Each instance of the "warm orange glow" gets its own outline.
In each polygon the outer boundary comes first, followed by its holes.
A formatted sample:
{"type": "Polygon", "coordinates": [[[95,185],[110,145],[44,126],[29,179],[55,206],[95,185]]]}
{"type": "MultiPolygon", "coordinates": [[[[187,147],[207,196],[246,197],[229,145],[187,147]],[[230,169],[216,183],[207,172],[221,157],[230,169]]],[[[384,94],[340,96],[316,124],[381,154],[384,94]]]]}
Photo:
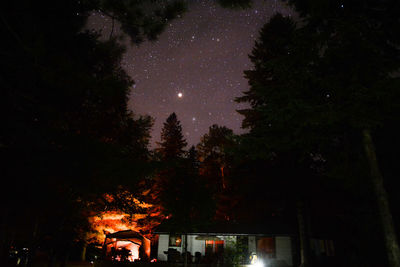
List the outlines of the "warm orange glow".
{"type": "Polygon", "coordinates": [[[103,212],[97,215],[90,217],[89,221],[92,227],[93,232],[89,234],[89,240],[95,243],[103,244],[105,237],[106,233],[112,233],[124,230],[133,230],[137,231],[136,227],[136,223],[132,222],[129,222],[129,215],[127,214],[115,211],[110,211],[106,212],[103,212]]]}
{"type": "Polygon", "coordinates": [[[118,243],[118,247],[124,248],[130,251],[131,253],[131,254],[128,258],[128,260],[132,262],[133,261],[137,259],[139,259],[139,245],[135,244],[131,242],[125,241],[119,241],[118,243]]]}
{"type": "MultiPolygon", "coordinates": [[[[107,210],[95,213],[88,217],[88,220],[92,230],[86,234],[86,242],[105,247],[106,257],[113,260],[121,261],[125,260],[132,261],[139,259],[139,248],[143,249],[143,254],[150,258],[150,241],[152,229],[160,224],[161,210],[159,206],[143,202],[136,198],[128,191],[120,191],[120,193],[114,194],[106,194],[98,201],[107,208],[113,207],[113,210],[107,210]],[[117,209],[117,204],[121,201],[125,201],[124,205],[134,209],[142,210],[142,213],[129,214],[117,209]],[[127,230],[138,233],[141,238],[129,237],[111,237],[111,234],[127,230]],[[109,235],[107,239],[105,235],[109,235]]],[[[142,193],[145,196],[152,193],[148,190],[142,193]]]]}
{"type": "MultiPolygon", "coordinates": [[[[108,255],[112,254],[111,250],[120,251],[125,250],[129,252],[129,255],[127,255],[127,260],[131,262],[135,261],[135,260],[139,259],[139,245],[129,241],[115,241],[113,242],[107,246],[107,253],[108,255]]],[[[122,261],[120,253],[115,253],[117,254],[113,260],[122,261]]]]}
{"type": "Polygon", "coordinates": [[[144,233],[150,233],[154,226],[151,222],[144,226],[140,226],[137,224],[138,220],[146,219],[148,217],[156,217],[160,215],[160,211],[151,204],[140,201],[127,191],[121,191],[121,195],[104,194],[103,199],[106,205],[113,202],[122,195],[123,199],[130,205],[143,209],[145,209],[145,213],[141,214],[129,214],[116,210],[112,210],[100,212],[88,218],[92,229],[92,231],[87,234],[87,242],[92,243],[103,244],[105,239],[106,234],[126,230],[131,230],[144,233]]]}
{"type": "MultiPolygon", "coordinates": [[[[145,214],[134,214],[131,216],[128,214],[115,211],[109,211],[107,212],[103,212],[97,215],[93,216],[89,218],[89,223],[91,224],[92,232],[88,234],[88,239],[90,243],[94,243],[103,244],[106,234],[126,230],[133,230],[137,232],[149,232],[154,225],[151,224],[143,226],[138,226],[137,223],[138,220],[143,219],[149,215],[145,214]]],[[[150,214],[150,216],[155,216],[158,214],[150,214]]]]}

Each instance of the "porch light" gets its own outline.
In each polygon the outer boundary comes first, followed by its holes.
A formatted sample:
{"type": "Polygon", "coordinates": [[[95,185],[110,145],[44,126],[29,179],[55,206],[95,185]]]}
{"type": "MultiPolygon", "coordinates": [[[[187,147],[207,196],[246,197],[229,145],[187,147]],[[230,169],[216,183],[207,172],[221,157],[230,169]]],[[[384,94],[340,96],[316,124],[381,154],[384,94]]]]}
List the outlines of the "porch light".
{"type": "Polygon", "coordinates": [[[253,262],[251,266],[254,267],[264,267],[264,262],[262,260],[258,259],[256,260],[255,260],[254,264],[253,262]]]}

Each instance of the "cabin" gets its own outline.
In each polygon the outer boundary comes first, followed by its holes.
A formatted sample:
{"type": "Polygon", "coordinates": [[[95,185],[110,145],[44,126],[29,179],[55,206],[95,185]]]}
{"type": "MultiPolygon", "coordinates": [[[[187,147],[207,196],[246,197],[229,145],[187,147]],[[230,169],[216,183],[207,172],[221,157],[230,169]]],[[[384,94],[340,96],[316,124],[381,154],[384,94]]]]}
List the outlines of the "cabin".
{"type": "Polygon", "coordinates": [[[240,264],[249,264],[256,258],[262,261],[265,266],[293,266],[294,262],[294,250],[295,238],[294,231],[286,225],[272,225],[271,222],[267,224],[251,225],[234,225],[236,224],[214,226],[188,233],[172,233],[161,227],[154,232],[158,235],[157,258],[158,261],[172,262],[182,262],[184,258],[185,247],[186,245],[187,257],[188,263],[205,264],[223,264],[227,259],[227,254],[231,255],[239,253],[240,264]]]}

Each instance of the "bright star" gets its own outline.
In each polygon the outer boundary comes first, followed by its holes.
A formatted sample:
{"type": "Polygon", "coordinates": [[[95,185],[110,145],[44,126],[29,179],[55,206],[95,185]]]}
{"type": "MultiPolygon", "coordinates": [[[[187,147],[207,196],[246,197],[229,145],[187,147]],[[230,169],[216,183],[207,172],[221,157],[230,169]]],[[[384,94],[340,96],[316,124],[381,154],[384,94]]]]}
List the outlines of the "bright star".
{"type": "Polygon", "coordinates": [[[180,91],[178,94],[179,99],[180,98],[184,97],[183,96],[183,95],[180,91]]]}

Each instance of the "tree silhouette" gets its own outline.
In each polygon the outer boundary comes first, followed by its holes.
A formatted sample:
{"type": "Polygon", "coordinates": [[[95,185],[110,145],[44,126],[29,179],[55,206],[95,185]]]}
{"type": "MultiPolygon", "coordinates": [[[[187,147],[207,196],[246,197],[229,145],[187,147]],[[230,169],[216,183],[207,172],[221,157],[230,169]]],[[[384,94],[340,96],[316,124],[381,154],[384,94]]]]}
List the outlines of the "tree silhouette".
{"type": "Polygon", "coordinates": [[[0,223],[3,230],[0,250],[2,254],[14,239],[16,245],[28,247],[33,256],[36,248],[46,249],[52,259],[57,253],[63,258],[75,241],[81,239],[81,234],[85,227],[86,204],[98,194],[114,190],[120,183],[132,188],[147,172],[149,130],[153,122],[147,117],[136,117],[127,108],[128,95],[133,82],[120,65],[125,49],[112,38],[103,42],[99,34],[84,28],[91,11],[99,9],[100,1],[43,1],[34,5],[29,1],[1,3],[0,28],[3,40],[0,46],[5,59],[0,62],[1,73],[0,86],[2,90],[2,119],[4,131],[0,133],[1,155],[5,160],[4,178],[11,184],[8,188],[2,187],[2,194],[6,200],[1,203],[5,218],[0,223]],[[12,237],[15,233],[21,233],[16,240],[12,237]]]}
{"type": "Polygon", "coordinates": [[[175,159],[184,156],[184,148],[186,147],[187,143],[183,136],[182,131],[182,127],[175,113],[172,113],[167,119],[162,129],[161,136],[161,142],[158,143],[159,147],[158,150],[161,154],[163,158],[167,160],[171,159],[175,159]]]}
{"type": "Polygon", "coordinates": [[[234,185],[231,179],[231,173],[233,161],[233,151],[237,144],[232,130],[223,126],[213,125],[209,127],[209,132],[202,136],[199,144],[197,145],[200,163],[200,171],[201,177],[208,189],[212,193],[217,205],[217,211],[216,218],[219,220],[229,220],[234,218],[233,214],[235,213],[234,207],[237,201],[237,199],[233,191],[234,185]]]}
{"type": "Polygon", "coordinates": [[[199,177],[199,163],[197,159],[197,151],[192,146],[187,153],[184,149],[186,143],[182,134],[182,128],[175,113],[172,113],[167,119],[162,130],[161,139],[158,150],[161,156],[159,171],[154,179],[152,191],[157,197],[159,204],[163,209],[163,213],[169,218],[163,223],[173,232],[186,233],[207,222],[213,218],[214,212],[214,204],[206,187],[199,177]]]}
{"type": "Polygon", "coordinates": [[[218,2],[221,6],[225,8],[240,9],[250,8],[252,4],[252,0],[218,0],[218,2]]]}
{"type": "Polygon", "coordinates": [[[322,162],[330,159],[333,148],[342,149],[347,137],[358,136],[352,148],[362,154],[368,162],[373,191],[377,197],[379,210],[384,233],[389,265],[399,267],[400,255],[388,202],[376,156],[372,137],[379,124],[384,122],[398,112],[398,105],[392,100],[397,98],[398,93],[394,89],[399,81],[398,77],[390,74],[399,67],[399,61],[394,59],[399,55],[399,49],[394,47],[400,42],[393,34],[397,31],[383,26],[390,22],[394,23],[394,11],[400,8],[395,2],[375,3],[368,3],[361,8],[357,5],[336,5],[331,10],[327,7],[335,5],[334,1],[324,1],[324,5],[315,2],[293,1],[308,15],[305,26],[296,28],[294,22],[277,14],[262,30],[260,39],[256,44],[251,56],[255,69],[245,72],[250,85],[250,90],[236,100],[250,103],[252,108],[240,111],[245,117],[243,126],[251,128],[247,141],[257,156],[267,157],[279,153],[298,153],[298,158],[322,162]]]}

